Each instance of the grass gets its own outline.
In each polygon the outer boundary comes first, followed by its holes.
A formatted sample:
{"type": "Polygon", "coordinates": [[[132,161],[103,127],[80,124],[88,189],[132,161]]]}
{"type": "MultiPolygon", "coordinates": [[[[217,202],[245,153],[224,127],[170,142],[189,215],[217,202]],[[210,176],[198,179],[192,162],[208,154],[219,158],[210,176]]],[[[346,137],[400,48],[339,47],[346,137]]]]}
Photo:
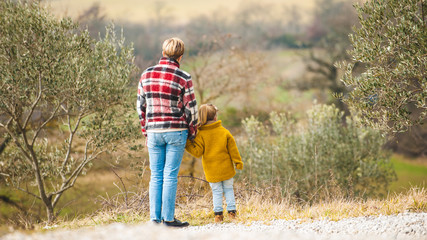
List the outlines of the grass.
{"type": "MultiPolygon", "coordinates": [[[[267,222],[274,219],[284,219],[288,220],[299,219],[310,221],[317,219],[325,219],[336,221],[344,218],[381,215],[391,215],[406,212],[427,212],[427,190],[423,185],[427,175],[427,168],[425,163],[414,162],[397,155],[393,155],[392,161],[395,167],[399,180],[392,184],[390,193],[382,199],[345,198],[333,193],[330,197],[314,203],[299,202],[282,193],[283,189],[273,186],[262,188],[249,187],[242,182],[237,181],[235,189],[238,211],[237,223],[249,224],[254,221],[260,221],[267,222]]],[[[127,192],[126,194],[123,187],[116,176],[111,172],[98,172],[99,170],[79,179],[77,188],[69,191],[70,195],[64,196],[64,202],[70,203],[58,220],[56,228],[71,229],[96,226],[118,222],[129,224],[136,224],[145,222],[149,220],[149,212],[147,186],[135,181],[136,177],[129,171],[118,171],[119,176],[123,177],[127,192]],[[93,202],[96,197],[97,203],[93,202]]],[[[188,221],[194,226],[212,223],[214,216],[212,209],[211,191],[207,183],[191,178],[180,178],[178,189],[176,214],[177,218],[188,221]]],[[[45,222],[34,224],[34,231],[44,231],[45,222]]],[[[4,225],[0,228],[0,236],[9,231],[8,226],[4,225]]],[[[224,222],[230,222],[226,213],[224,222]]],[[[1,205],[4,211],[6,206],[1,205]]]]}
{"type": "MultiPolygon", "coordinates": [[[[273,191],[259,189],[255,191],[246,191],[237,187],[236,195],[238,216],[235,222],[249,225],[255,221],[260,221],[266,224],[270,221],[276,219],[282,219],[291,220],[300,219],[304,221],[321,220],[327,220],[336,221],[347,218],[356,217],[387,215],[391,215],[408,212],[427,212],[427,191],[423,188],[413,188],[403,193],[396,193],[390,194],[386,199],[370,199],[366,200],[358,199],[348,199],[337,197],[313,204],[303,204],[290,201],[286,199],[278,199],[273,191]]],[[[103,210],[95,214],[81,218],[77,218],[71,221],[59,221],[56,228],[63,229],[74,229],[84,227],[90,227],[118,222],[122,223],[131,224],[143,223],[149,220],[148,209],[142,212],[134,209],[118,209],[103,210]]],[[[178,201],[176,212],[177,218],[187,221],[193,226],[203,225],[213,223],[214,215],[211,209],[211,198],[210,194],[206,194],[191,201],[186,201],[181,197],[178,201]]],[[[199,189],[196,195],[210,190],[206,189],[202,190],[199,189]]],[[[224,223],[231,222],[226,213],[224,223]]],[[[41,230],[42,225],[37,229],[41,230]]]]}
{"type": "MultiPolygon", "coordinates": [[[[101,171],[95,171],[80,177],[77,181],[75,186],[69,190],[65,192],[55,210],[61,210],[59,217],[64,221],[72,220],[81,216],[85,216],[100,208],[100,196],[112,196],[121,193],[121,184],[118,178],[110,171],[103,170],[101,171]]],[[[23,192],[1,187],[0,192],[1,196],[8,196],[14,202],[25,209],[25,213],[20,211],[8,204],[0,204],[0,215],[4,224],[12,224],[24,228],[31,228],[31,225],[38,221],[34,216],[40,216],[43,220],[45,217],[45,209],[41,202],[29,196],[23,192]]],[[[127,186],[133,186],[137,178],[131,175],[132,171],[116,170],[119,175],[124,178],[124,182],[127,186]]],[[[131,187],[129,187],[129,191],[135,190],[131,187]]]]}
{"type": "Polygon", "coordinates": [[[403,192],[412,187],[425,187],[427,182],[427,165],[426,161],[420,161],[410,160],[399,155],[393,155],[391,162],[393,163],[397,176],[397,181],[392,183],[390,187],[390,191],[398,193],[403,192]]]}
{"type": "MultiPolygon", "coordinates": [[[[277,197],[280,196],[279,189],[259,189],[255,191],[249,191],[236,187],[238,218],[237,222],[248,224],[254,221],[261,221],[266,222],[276,219],[283,219],[290,220],[301,219],[307,221],[325,219],[335,221],[347,218],[355,217],[385,215],[392,215],[407,212],[427,212],[427,192],[425,188],[413,188],[401,193],[391,193],[384,199],[348,199],[335,195],[333,198],[324,200],[313,204],[296,202],[290,199],[277,197]]],[[[208,224],[213,222],[214,215],[211,209],[211,200],[207,198],[180,207],[178,212],[182,218],[188,221],[193,225],[201,225],[208,224]],[[206,206],[202,208],[199,206],[206,206]]],[[[227,218],[225,222],[229,222],[227,218]]]]}

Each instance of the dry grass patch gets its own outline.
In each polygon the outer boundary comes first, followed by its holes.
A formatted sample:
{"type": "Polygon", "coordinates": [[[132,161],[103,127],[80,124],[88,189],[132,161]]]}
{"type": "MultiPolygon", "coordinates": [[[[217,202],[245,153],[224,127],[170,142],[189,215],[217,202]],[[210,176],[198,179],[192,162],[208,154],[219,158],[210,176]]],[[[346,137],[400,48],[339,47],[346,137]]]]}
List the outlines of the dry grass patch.
{"type": "MultiPolygon", "coordinates": [[[[423,188],[413,188],[405,193],[395,194],[391,194],[384,199],[347,199],[340,197],[320,201],[312,204],[306,203],[299,203],[293,200],[281,198],[276,198],[270,194],[260,191],[255,191],[251,194],[241,195],[237,197],[238,213],[237,222],[249,224],[253,221],[262,221],[267,222],[276,219],[280,219],[293,220],[297,219],[308,220],[320,220],[325,219],[335,221],[347,218],[368,216],[389,215],[393,215],[406,212],[427,212],[427,191],[423,188]]],[[[211,203],[207,196],[198,201],[181,207],[178,210],[179,214],[186,220],[195,225],[200,225],[213,223],[214,214],[210,207],[211,203]],[[204,206],[208,205],[209,208],[198,209],[197,207],[202,205],[204,206]]]]}
{"type": "MultiPolygon", "coordinates": [[[[261,221],[268,225],[270,220],[281,219],[291,220],[300,219],[304,221],[321,220],[327,220],[336,221],[347,218],[368,216],[391,215],[407,212],[427,212],[427,191],[423,188],[413,188],[404,193],[391,194],[384,199],[346,199],[342,197],[337,197],[320,201],[316,203],[307,203],[299,202],[293,199],[284,197],[278,190],[273,188],[253,189],[249,190],[241,185],[236,185],[235,190],[238,212],[236,223],[249,224],[254,221],[261,221]]],[[[70,221],[57,223],[58,228],[64,228],[71,229],[101,225],[117,222],[132,224],[149,221],[149,209],[147,191],[139,193],[129,193],[126,204],[122,194],[103,199],[103,209],[93,214],[70,221]]],[[[209,186],[202,182],[189,180],[185,182],[181,181],[178,189],[176,215],[178,219],[188,221],[192,226],[203,225],[213,223],[214,217],[212,209],[212,198],[209,186]]],[[[224,223],[231,222],[225,212],[224,223]]]]}

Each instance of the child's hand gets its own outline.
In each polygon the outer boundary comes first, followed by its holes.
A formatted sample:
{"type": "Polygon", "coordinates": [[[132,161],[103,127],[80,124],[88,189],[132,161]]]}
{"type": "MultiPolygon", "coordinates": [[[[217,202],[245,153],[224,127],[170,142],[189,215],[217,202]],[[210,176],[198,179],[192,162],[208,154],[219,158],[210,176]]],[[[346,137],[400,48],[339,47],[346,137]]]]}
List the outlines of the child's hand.
{"type": "Polygon", "coordinates": [[[236,163],[236,169],[242,170],[243,168],[243,163],[236,163]]]}
{"type": "Polygon", "coordinates": [[[194,140],[191,140],[187,139],[186,144],[186,148],[194,145],[194,140]]]}

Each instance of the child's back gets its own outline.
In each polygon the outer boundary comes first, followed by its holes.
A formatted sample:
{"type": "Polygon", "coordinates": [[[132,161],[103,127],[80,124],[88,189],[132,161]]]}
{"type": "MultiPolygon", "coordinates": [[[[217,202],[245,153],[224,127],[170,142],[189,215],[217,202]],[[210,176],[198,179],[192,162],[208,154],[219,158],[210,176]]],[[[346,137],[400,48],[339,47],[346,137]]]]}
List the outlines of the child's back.
{"type": "Polygon", "coordinates": [[[221,120],[201,126],[198,130],[198,134],[194,140],[194,142],[188,141],[186,149],[189,153],[196,157],[202,157],[202,163],[206,179],[209,182],[220,182],[231,178],[236,174],[234,166],[235,164],[237,169],[242,169],[243,165],[242,160],[233,137],[229,131],[221,125],[221,120]]]}
{"type": "Polygon", "coordinates": [[[199,115],[198,132],[194,141],[187,140],[186,150],[196,157],[202,157],[202,164],[206,179],[209,183],[212,190],[213,202],[215,218],[215,222],[219,222],[223,221],[223,208],[222,204],[224,195],[226,199],[228,215],[231,220],[236,219],[236,206],[233,185],[233,178],[236,172],[234,164],[238,170],[243,168],[243,163],[234,139],[230,132],[221,125],[221,121],[217,121],[217,108],[211,104],[205,104],[200,107],[198,114],[199,115]]]}

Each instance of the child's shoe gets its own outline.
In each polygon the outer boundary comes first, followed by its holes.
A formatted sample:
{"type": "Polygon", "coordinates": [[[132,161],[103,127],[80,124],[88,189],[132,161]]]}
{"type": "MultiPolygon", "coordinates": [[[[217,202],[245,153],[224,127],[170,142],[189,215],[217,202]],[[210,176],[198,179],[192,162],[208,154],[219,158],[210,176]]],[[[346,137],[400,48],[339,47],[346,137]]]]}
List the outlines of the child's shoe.
{"type": "Polygon", "coordinates": [[[228,210],[228,215],[231,221],[232,219],[232,221],[236,220],[236,210],[230,210],[229,212],[228,210]]]}
{"type": "Polygon", "coordinates": [[[223,213],[221,212],[215,212],[215,218],[214,222],[217,223],[219,223],[223,221],[223,213]]]}

